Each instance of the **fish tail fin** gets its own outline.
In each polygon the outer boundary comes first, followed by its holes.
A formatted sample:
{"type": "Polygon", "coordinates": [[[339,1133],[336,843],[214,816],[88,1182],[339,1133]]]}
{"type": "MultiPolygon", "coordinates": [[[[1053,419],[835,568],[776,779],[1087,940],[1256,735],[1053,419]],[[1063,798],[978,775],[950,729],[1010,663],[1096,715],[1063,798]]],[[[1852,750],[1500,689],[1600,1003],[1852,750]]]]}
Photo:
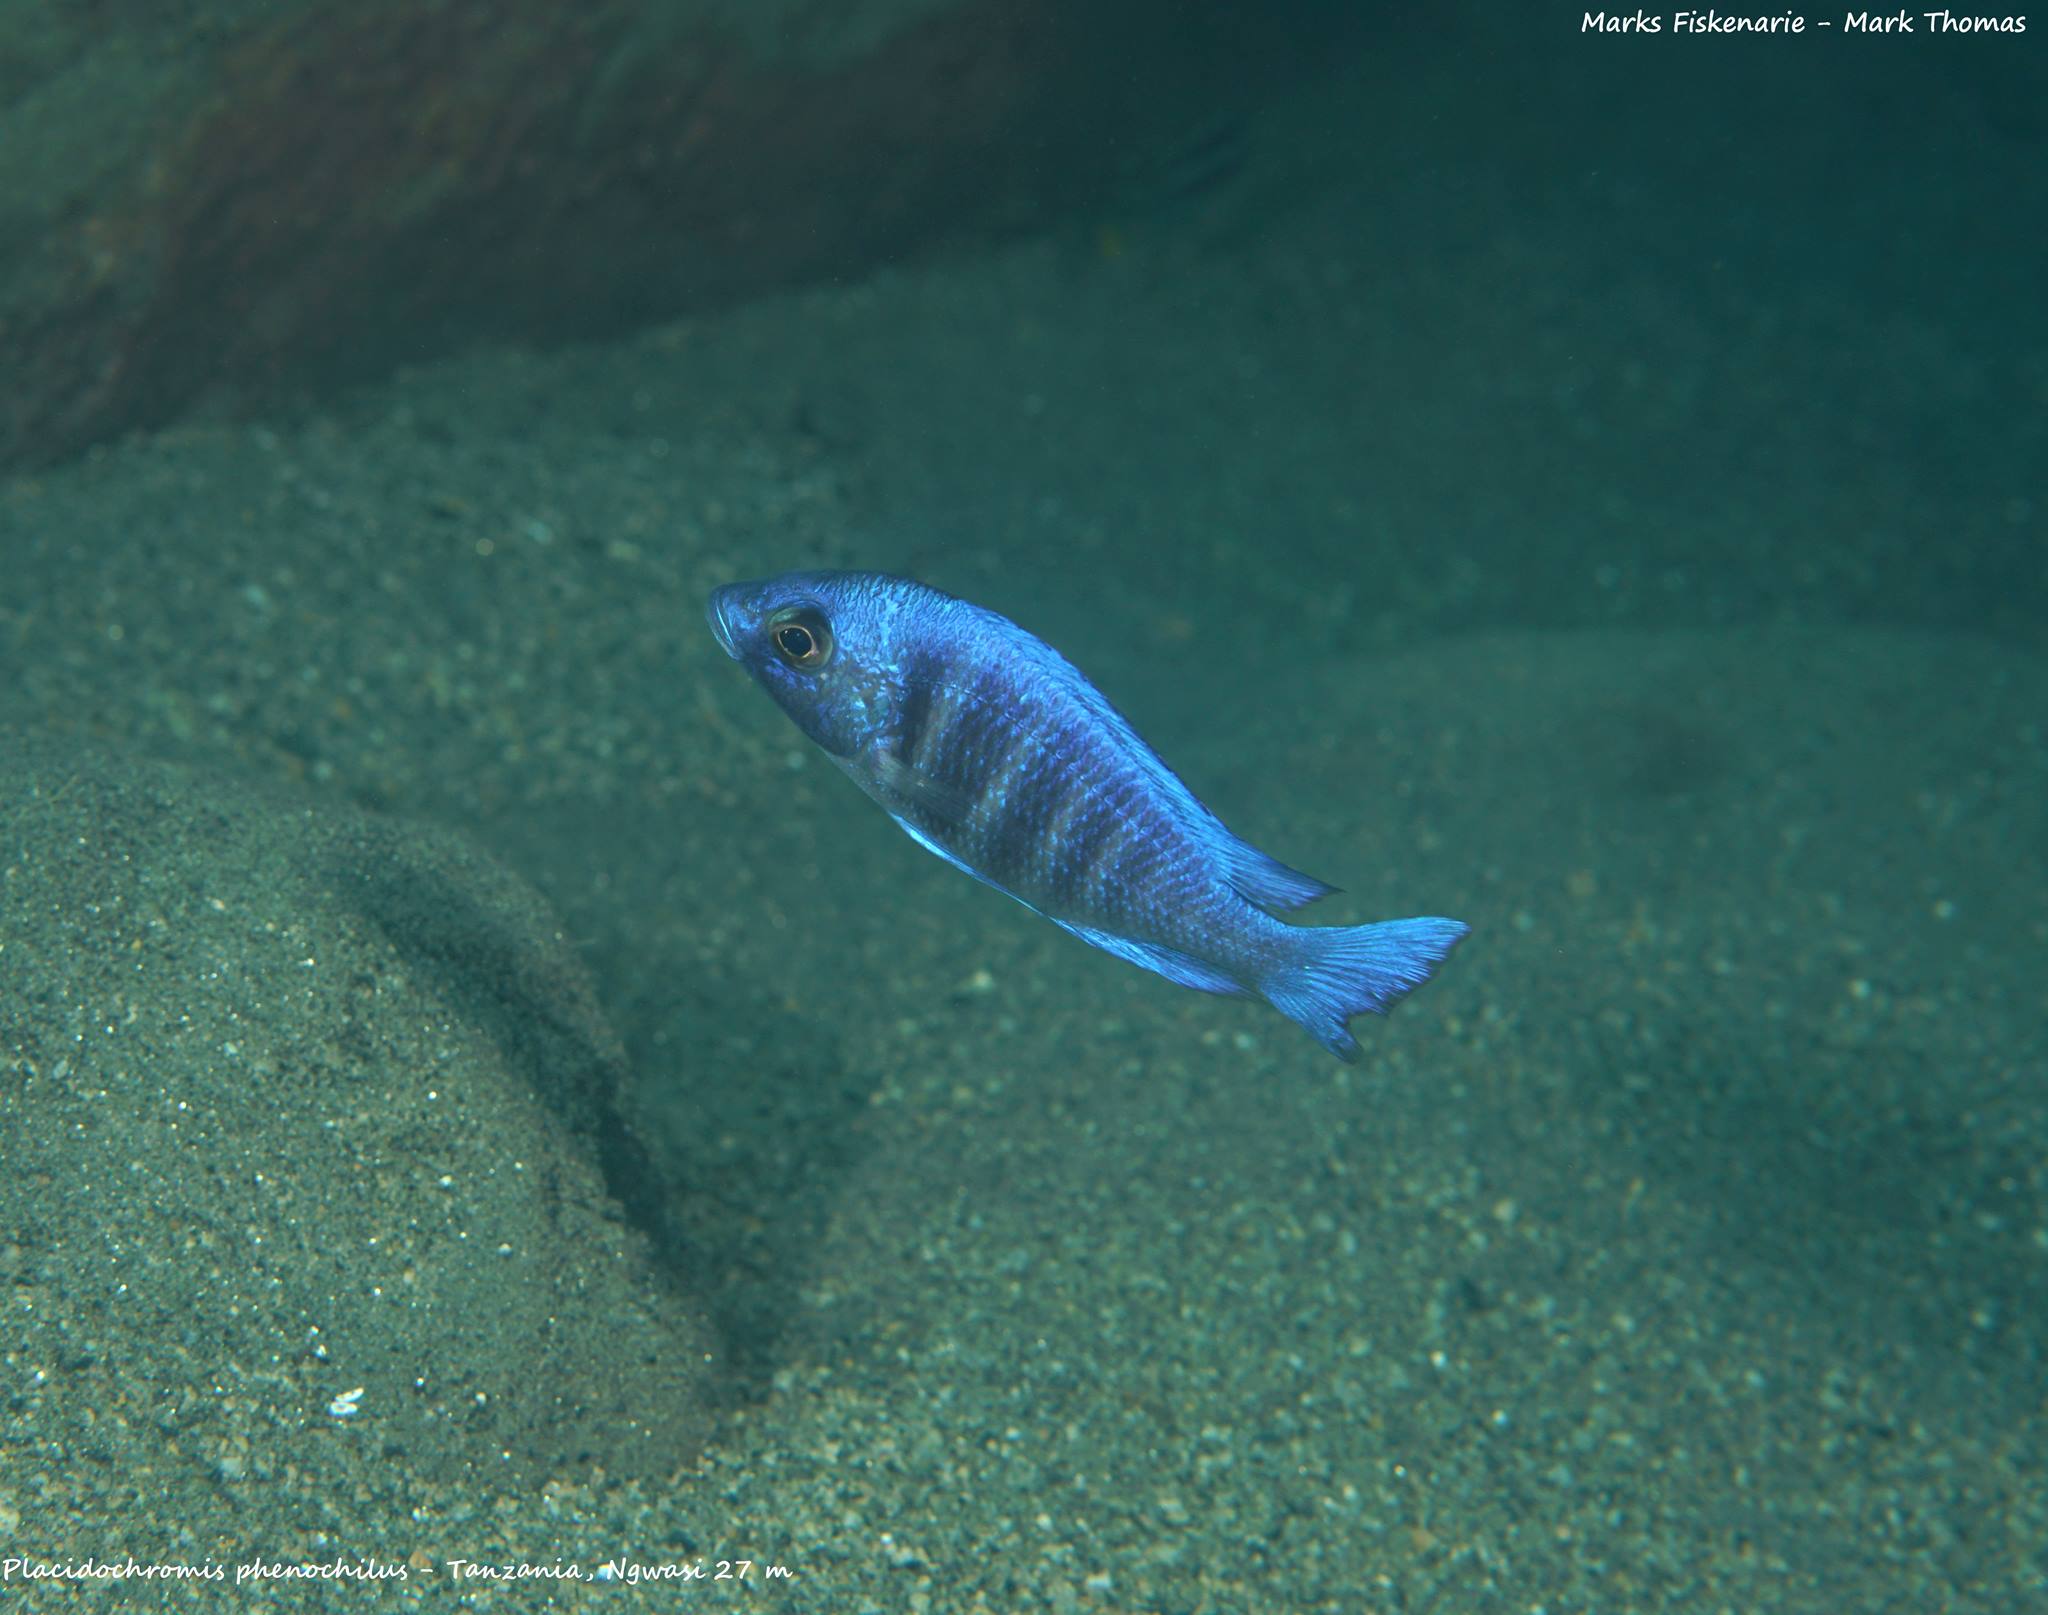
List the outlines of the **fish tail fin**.
{"type": "Polygon", "coordinates": [[[1470,929],[1460,921],[1436,917],[1420,917],[1351,927],[1289,928],[1290,946],[1286,960],[1261,983],[1261,990],[1276,1009],[1297,1022],[1341,1060],[1356,1060],[1359,1048],[1346,1023],[1363,1012],[1384,1013],[1391,1004],[1427,980],[1441,961],[1470,929]]]}

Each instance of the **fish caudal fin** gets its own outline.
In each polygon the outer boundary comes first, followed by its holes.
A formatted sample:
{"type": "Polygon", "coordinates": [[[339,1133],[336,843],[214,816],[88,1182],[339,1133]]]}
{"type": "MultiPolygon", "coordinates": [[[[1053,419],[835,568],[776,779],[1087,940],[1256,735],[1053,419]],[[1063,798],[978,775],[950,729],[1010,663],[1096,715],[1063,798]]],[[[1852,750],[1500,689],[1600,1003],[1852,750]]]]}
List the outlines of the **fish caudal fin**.
{"type": "Polygon", "coordinates": [[[1458,920],[1421,917],[1352,927],[1295,928],[1289,932],[1289,957],[1260,984],[1265,997],[1282,1013],[1297,1022],[1341,1060],[1356,1060],[1359,1048],[1346,1024],[1352,1016],[1365,1012],[1379,1013],[1423,982],[1470,928],[1458,920]]]}

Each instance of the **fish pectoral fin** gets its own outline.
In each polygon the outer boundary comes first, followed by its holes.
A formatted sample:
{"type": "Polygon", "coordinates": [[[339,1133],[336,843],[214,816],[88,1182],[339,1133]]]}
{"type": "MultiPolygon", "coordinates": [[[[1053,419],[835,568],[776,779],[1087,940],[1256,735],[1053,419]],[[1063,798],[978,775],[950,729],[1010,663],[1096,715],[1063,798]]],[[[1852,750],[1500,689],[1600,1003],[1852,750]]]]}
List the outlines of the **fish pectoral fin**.
{"type": "Polygon", "coordinates": [[[971,807],[964,794],[929,778],[886,752],[874,751],[861,758],[862,767],[848,770],[870,796],[882,806],[896,825],[919,846],[957,869],[1030,909],[1033,905],[959,856],[939,839],[939,834],[919,823],[942,825],[961,823],[971,807]]]}
{"type": "Polygon", "coordinates": [[[874,748],[865,759],[877,799],[900,822],[907,816],[942,825],[961,825],[969,815],[974,804],[969,793],[925,774],[888,751],[874,748]]]}
{"type": "Polygon", "coordinates": [[[1187,953],[1161,944],[1138,941],[1055,918],[1054,923],[1087,943],[1161,975],[1180,985],[1215,994],[1243,995],[1248,989],[1220,969],[1187,953]]]}

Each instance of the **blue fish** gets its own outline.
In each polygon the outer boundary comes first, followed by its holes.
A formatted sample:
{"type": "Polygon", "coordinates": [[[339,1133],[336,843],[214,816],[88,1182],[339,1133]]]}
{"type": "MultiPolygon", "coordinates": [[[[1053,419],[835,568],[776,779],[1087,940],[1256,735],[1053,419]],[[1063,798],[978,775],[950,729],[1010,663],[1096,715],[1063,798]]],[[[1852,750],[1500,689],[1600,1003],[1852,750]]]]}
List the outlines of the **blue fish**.
{"type": "Polygon", "coordinates": [[[1347,1020],[1384,1009],[1425,980],[1469,928],[1454,919],[1422,917],[1349,927],[1298,927],[1274,918],[1335,890],[1282,864],[1226,829],[1082,674],[1049,646],[1003,617],[910,579],[865,572],[802,572],[715,589],[706,610],[719,644],[748,670],[790,718],[921,846],[1095,946],[1202,992],[1260,995],[1345,1061],[1359,1054],[1347,1020]]]}

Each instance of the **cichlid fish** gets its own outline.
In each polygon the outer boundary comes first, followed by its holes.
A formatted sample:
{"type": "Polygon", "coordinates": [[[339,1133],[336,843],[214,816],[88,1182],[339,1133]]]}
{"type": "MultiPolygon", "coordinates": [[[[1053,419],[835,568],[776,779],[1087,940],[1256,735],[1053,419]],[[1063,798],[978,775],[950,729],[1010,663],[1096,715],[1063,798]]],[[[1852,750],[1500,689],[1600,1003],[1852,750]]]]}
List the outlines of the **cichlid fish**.
{"type": "Polygon", "coordinates": [[[764,687],[785,713],[921,846],[1092,944],[1198,991],[1260,995],[1346,1061],[1359,1052],[1346,1021],[1364,1011],[1380,1012],[1427,978],[1469,927],[1453,919],[1425,917],[1348,927],[1298,927],[1273,918],[1335,890],[1278,862],[1226,829],[1092,685],[1056,651],[1003,617],[909,579],[864,572],[803,572],[715,589],[706,610],[718,643],[764,687]]]}

